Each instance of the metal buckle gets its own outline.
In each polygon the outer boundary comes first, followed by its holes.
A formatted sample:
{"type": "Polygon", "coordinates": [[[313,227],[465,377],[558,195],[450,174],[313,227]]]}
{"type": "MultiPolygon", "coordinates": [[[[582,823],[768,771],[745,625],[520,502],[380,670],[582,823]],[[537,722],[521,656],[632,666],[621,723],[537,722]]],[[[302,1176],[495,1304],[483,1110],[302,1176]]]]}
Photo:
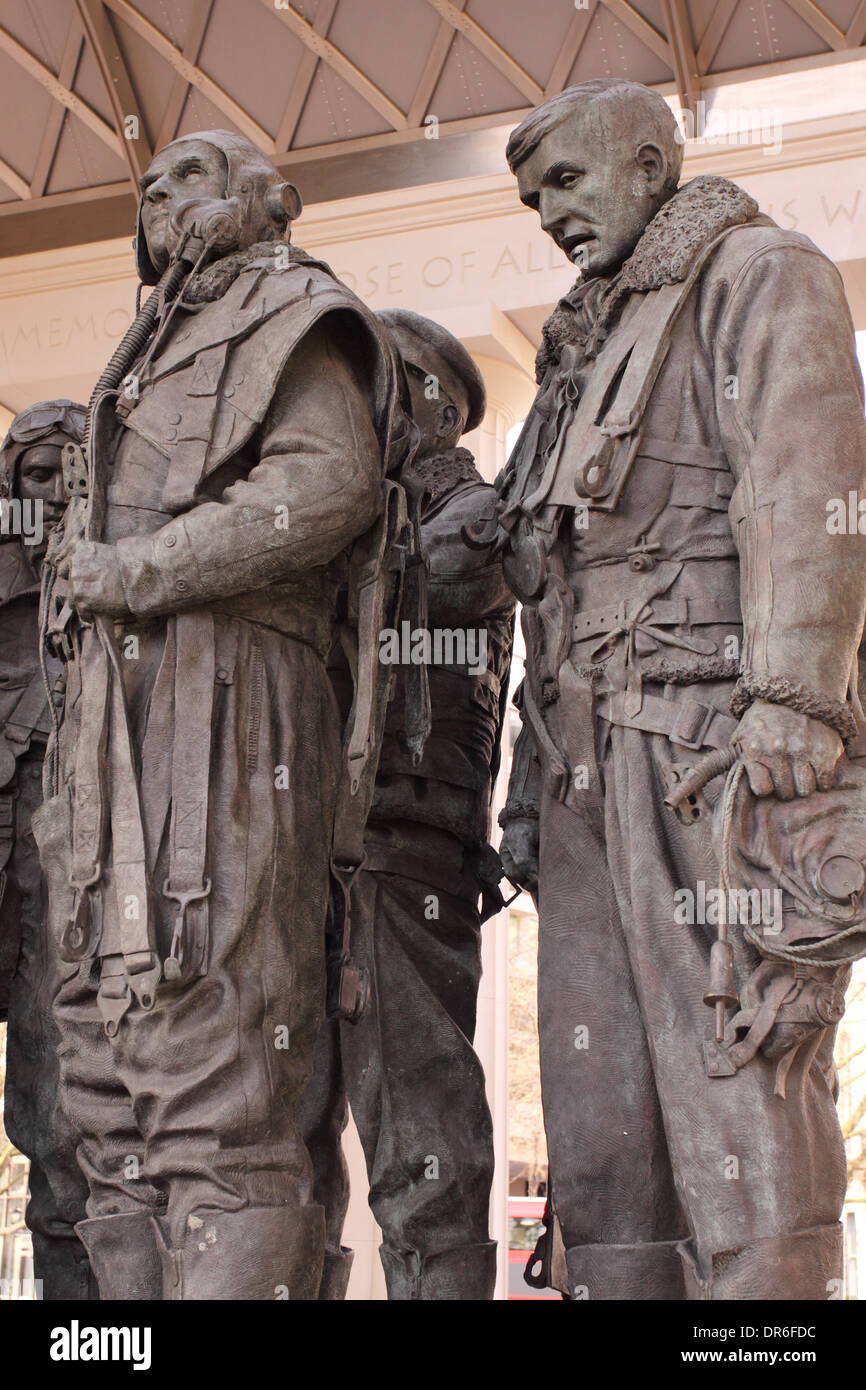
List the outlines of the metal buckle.
{"type": "Polygon", "coordinates": [[[670,741],[693,751],[698,751],[704,746],[705,736],[717,712],[714,708],[691,699],[681,702],[677,702],[678,712],[669,736],[670,741]],[[681,722],[690,708],[704,711],[704,716],[699,728],[691,740],[680,733],[681,722]]]}
{"type": "Polygon", "coordinates": [[[177,912],[169,954],[165,961],[163,970],[164,978],[168,981],[180,980],[183,964],[183,930],[185,925],[187,909],[192,902],[206,899],[211,891],[212,883],[210,878],[205,879],[203,884],[190,890],[171,890],[168,876],[164,882],[162,890],[163,896],[177,903],[177,912]]]}

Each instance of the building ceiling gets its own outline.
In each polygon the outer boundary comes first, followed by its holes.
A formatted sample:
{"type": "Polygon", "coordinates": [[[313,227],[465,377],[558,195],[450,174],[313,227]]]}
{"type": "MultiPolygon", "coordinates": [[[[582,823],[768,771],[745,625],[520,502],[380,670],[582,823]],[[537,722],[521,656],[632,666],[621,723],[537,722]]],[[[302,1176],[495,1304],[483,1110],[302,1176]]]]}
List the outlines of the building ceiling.
{"type": "Polygon", "coordinates": [[[136,184],[155,150],[179,134],[216,127],[238,130],[269,153],[311,203],[502,169],[503,132],[545,97],[587,77],[623,76],[678,95],[692,111],[702,92],[725,83],[864,56],[866,0],[754,0],[444,0],[59,0],[0,0],[0,255],[7,256],[125,235],[133,223],[136,184]]]}

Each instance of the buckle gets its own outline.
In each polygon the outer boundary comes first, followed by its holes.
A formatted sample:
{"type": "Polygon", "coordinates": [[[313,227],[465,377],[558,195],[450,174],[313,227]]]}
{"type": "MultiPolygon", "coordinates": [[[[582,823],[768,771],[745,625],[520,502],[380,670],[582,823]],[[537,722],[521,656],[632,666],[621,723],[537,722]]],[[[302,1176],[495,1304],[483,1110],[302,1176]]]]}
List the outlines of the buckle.
{"type": "Polygon", "coordinates": [[[203,883],[190,890],[172,890],[168,876],[164,882],[162,890],[163,896],[177,903],[177,911],[169,954],[164,963],[163,972],[166,981],[176,981],[181,978],[183,959],[183,933],[186,920],[187,909],[194,902],[206,899],[211,891],[212,883],[209,877],[203,883]]]}
{"type": "Polygon", "coordinates": [[[713,707],[691,699],[677,703],[678,709],[669,737],[670,741],[694,751],[698,751],[704,746],[705,736],[717,712],[713,707]]]}

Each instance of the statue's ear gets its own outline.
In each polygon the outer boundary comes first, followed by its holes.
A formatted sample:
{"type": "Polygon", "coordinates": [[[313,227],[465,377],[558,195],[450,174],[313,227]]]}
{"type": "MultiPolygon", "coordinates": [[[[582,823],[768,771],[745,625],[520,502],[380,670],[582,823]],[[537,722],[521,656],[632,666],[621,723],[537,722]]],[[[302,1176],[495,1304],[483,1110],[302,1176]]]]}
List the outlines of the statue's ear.
{"type": "Polygon", "coordinates": [[[292,183],[284,182],[274,185],[268,189],[266,196],[266,207],[269,215],[276,221],[282,223],[291,223],[300,215],[303,205],[301,196],[297,188],[292,183]]]}

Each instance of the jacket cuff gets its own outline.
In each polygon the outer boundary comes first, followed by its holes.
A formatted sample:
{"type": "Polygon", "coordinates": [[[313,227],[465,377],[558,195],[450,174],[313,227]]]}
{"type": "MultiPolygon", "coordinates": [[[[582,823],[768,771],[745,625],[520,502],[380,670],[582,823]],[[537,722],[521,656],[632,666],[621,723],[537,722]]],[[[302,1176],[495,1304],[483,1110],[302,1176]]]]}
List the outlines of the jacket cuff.
{"type": "Polygon", "coordinates": [[[130,610],[140,616],[180,610],[204,601],[207,597],[195,559],[192,546],[181,519],[177,519],[149,536],[127,537],[117,542],[116,548],[119,573],[130,610]]]}

